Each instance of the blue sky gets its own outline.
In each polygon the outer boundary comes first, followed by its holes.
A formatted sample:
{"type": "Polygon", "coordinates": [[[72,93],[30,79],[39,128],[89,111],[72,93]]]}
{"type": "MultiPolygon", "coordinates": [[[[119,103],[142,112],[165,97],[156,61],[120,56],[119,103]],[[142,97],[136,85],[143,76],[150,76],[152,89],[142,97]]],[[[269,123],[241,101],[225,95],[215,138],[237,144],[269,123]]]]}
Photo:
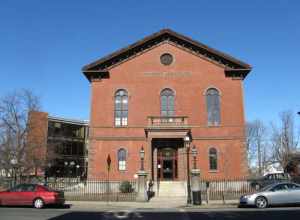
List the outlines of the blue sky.
{"type": "MultiPolygon", "coordinates": [[[[299,70],[300,56],[300,1],[279,0],[223,1],[212,0],[182,1],[160,0],[144,1],[140,0],[98,1],[53,0],[49,1],[28,0],[24,1],[2,0],[0,4],[0,96],[17,89],[24,88],[32,89],[35,93],[41,97],[43,109],[53,115],[71,118],[88,119],[90,106],[90,92],[89,83],[81,73],[82,66],[92,61],[138,40],[163,28],[170,28],[176,31],[247,62],[253,66],[253,70],[244,82],[245,94],[245,105],[247,121],[259,118],[267,122],[278,120],[278,113],[284,110],[300,111],[300,74],[299,70]]],[[[296,121],[300,122],[300,117],[295,115],[296,121]]]]}

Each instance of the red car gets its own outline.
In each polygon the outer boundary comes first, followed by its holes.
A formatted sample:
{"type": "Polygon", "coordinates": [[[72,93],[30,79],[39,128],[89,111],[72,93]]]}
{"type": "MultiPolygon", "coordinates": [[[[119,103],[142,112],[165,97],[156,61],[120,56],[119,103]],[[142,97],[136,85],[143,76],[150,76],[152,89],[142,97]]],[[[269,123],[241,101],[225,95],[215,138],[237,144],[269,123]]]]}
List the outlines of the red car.
{"type": "Polygon", "coordinates": [[[35,184],[20,184],[6,191],[0,192],[0,205],[31,205],[34,207],[39,209],[44,207],[45,205],[52,204],[63,205],[65,201],[64,194],[64,193],[60,191],[56,191],[52,190],[47,187],[41,185],[35,184]]]}

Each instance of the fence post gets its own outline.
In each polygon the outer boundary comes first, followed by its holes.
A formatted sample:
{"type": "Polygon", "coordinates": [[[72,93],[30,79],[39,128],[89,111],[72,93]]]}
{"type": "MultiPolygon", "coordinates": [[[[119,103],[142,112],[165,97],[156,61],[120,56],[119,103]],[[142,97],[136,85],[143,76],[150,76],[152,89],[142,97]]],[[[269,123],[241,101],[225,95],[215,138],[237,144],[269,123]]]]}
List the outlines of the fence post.
{"type": "Polygon", "coordinates": [[[228,188],[227,187],[227,182],[229,181],[224,181],[226,180],[222,181],[222,191],[221,189],[222,195],[222,200],[223,204],[226,204],[225,197],[225,193],[226,193],[228,188]]]}
{"type": "Polygon", "coordinates": [[[136,174],[138,174],[138,190],[137,201],[144,202],[148,201],[146,190],[147,190],[146,184],[147,172],[143,171],[140,171],[136,174]]]}
{"type": "Polygon", "coordinates": [[[191,182],[192,200],[194,205],[201,205],[202,203],[201,195],[200,182],[200,170],[198,169],[192,169],[191,172],[191,182]]]}
{"type": "Polygon", "coordinates": [[[209,181],[206,181],[206,203],[209,204],[210,196],[210,185],[209,181]]]}

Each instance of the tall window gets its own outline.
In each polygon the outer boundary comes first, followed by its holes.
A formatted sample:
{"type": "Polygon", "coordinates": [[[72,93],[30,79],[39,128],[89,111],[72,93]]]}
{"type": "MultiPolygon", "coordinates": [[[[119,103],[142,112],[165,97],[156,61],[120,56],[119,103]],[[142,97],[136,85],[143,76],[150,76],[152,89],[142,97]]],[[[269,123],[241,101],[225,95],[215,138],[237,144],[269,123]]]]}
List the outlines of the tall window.
{"type": "Polygon", "coordinates": [[[160,97],[161,101],[161,116],[173,116],[175,115],[174,102],[174,92],[170,89],[167,88],[167,89],[162,90],[160,97]]]}
{"type": "Polygon", "coordinates": [[[220,98],[218,90],[213,88],[211,88],[207,90],[206,94],[207,116],[208,114],[208,125],[219,125],[220,123],[220,98]]]}
{"type": "Polygon", "coordinates": [[[122,171],[126,170],[126,150],[123,148],[122,148],[118,150],[118,168],[121,172],[122,171]]]}
{"type": "Polygon", "coordinates": [[[127,126],[128,122],[128,94],[126,90],[120,89],[122,90],[118,90],[115,95],[115,126],[127,126]]]}
{"type": "Polygon", "coordinates": [[[210,148],[209,151],[209,169],[212,170],[216,170],[218,169],[218,165],[217,150],[214,148],[210,148]]]}

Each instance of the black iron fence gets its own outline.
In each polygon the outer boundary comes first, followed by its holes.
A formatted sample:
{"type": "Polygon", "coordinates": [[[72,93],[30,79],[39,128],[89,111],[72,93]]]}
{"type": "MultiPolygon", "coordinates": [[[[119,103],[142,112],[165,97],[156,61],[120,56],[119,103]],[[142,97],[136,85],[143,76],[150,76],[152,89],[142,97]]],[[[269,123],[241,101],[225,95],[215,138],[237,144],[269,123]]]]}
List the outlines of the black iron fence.
{"type": "Polygon", "coordinates": [[[8,179],[0,179],[0,189],[4,190],[12,187],[16,184],[25,183],[35,183],[45,185],[54,190],[64,191],[65,196],[66,200],[81,201],[135,201],[137,194],[137,185],[136,181],[107,181],[103,180],[91,179],[83,181],[78,178],[58,178],[36,179],[18,179],[16,183],[14,179],[6,178],[8,179]]]}
{"type": "Polygon", "coordinates": [[[14,180],[11,178],[6,178],[2,177],[1,179],[0,177],[0,191],[2,191],[13,187],[14,185],[14,180]]]}
{"type": "Polygon", "coordinates": [[[224,200],[222,201],[230,200],[234,200],[239,199],[242,195],[252,193],[256,191],[257,189],[253,184],[253,180],[241,179],[233,179],[227,180],[229,179],[218,180],[209,179],[205,180],[201,180],[200,183],[201,192],[202,198],[203,200],[209,202],[209,200],[224,200]]]}
{"type": "MultiPolygon", "coordinates": [[[[97,201],[136,201],[137,193],[137,181],[108,181],[95,179],[83,180],[79,178],[46,178],[48,179],[40,178],[19,178],[16,180],[12,178],[0,178],[0,191],[13,187],[15,184],[24,183],[36,183],[46,185],[52,189],[64,191],[66,200],[97,201]]],[[[225,179],[221,180],[207,179],[200,179],[200,186],[202,201],[219,200],[227,201],[239,199],[241,195],[252,193],[257,190],[253,180],[243,179],[225,179]]]]}
{"type": "Polygon", "coordinates": [[[67,200],[84,200],[107,201],[135,201],[137,193],[137,186],[136,181],[107,181],[103,180],[91,179],[84,181],[80,181],[80,179],[74,178],[63,178],[59,179],[49,179],[46,184],[51,188],[57,190],[61,190],[65,192],[65,196],[67,200]]]}

